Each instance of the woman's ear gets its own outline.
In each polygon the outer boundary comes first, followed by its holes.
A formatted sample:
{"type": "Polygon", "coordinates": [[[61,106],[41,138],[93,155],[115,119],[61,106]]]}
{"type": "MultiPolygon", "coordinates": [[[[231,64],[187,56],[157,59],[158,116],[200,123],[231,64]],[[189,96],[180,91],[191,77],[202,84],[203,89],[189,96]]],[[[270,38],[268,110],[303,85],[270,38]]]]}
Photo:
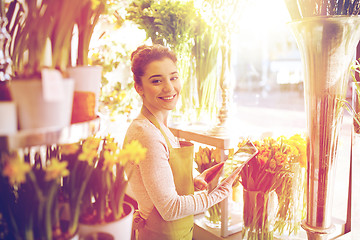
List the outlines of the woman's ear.
{"type": "Polygon", "coordinates": [[[136,92],[141,96],[143,96],[143,87],[139,84],[135,82],[134,85],[136,92]]]}

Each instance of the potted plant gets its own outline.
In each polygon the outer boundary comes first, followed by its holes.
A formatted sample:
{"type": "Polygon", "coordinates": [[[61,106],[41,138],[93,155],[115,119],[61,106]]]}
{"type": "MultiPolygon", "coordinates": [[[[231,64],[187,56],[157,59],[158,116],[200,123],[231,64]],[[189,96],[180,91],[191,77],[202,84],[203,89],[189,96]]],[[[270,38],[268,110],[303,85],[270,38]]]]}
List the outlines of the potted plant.
{"type": "Polygon", "coordinates": [[[31,154],[20,154],[20,152],[15,151],[11,153],[2,152],[0,159],[0,212],[4,220],[7,231],[5,233],[5,239],[45,239],[49,240],[62,237],[60,227],[58,201],[57,195],[60,188],[60,180],[63,176],[67,176],[69,173],[66,162],[61,162],[57,157],[47,157],[44,162],[37,154],[34,158],[34,163],[30,164],[31,154]]]}
{"type": "Polygon", "coordinates": [[[59,201],[61,206],[59,206],[63,214],[59,217],[62,224],[62,232],[65,237],[70,237],[77,233],[79,224],[79,216],[80,218],[82,199],[91,175],[94,169],[94,161],[97,153],[89,150],[93,150],[87,146],[99,145],[100,139],[91,136],[77,143],[65,144],[60,144],[57,151],[58,151],[61,161],[66,162],[69,170],[69,174],[63,178],[63,184],[59,193],[59,201]],[[89,151],[93,154],[92,155],[88,153],[89,151]]]}
{"type": "Polygon", "coordinates": [[[76,29],[77,45],[76,54],[74,58],[76,59],[76,64],[68,67],[67,71],[70,77],[72,77],[75,81],[74,103],[71,123],[73,123],[86,121],[95,118],[98,112],[102,71],[102,66],[89,65],[89,57],[90,43],[94,33],[95,28],[99,21],[101,15],[106,13],[109,4],[104,0],[97,1],[85,0],[75,20],[76,29]]]}
{"type": "Polygon", "coordinates": [[[82,212],[80,220],[79,233],[80,237],[85,237],[89,234],[100,232],[107,232],[115,237],[113,239],[130,239],[133,209],[133,207],[124,201],[125,192],[129,178],[131,178],[131,172],[125,171],[129,164],[137,163],[145,158],[146,150],[138,141],[134,141],[120,149],[117,143],[109,136],[97,139],[101,142],[95,141],[83,147],[83,150],[87,156],[95,156],[95,167],[91,175],[89,184],[83,199],[82,212]],[[126,227],[121,227],[123,223],[126,227]]]}
{"type": "Polygon", "coordinates": [[[23,1],[13,0],[6,9],[6,12],[9,23],[7,29],[11,36],[9,44],[10,50],[10,56],[12,60],[11,69],[12,80],[10,85],[11,95],[18,106],[19,111],[18,113],[20,129],[27,129],[47,127],[63,127],[70,124],[71,110],[72,103],[74,82],[67,78],[63,78],[64,70],[64,66],[68,60],[66,52],[70,52],[70,47],[69,38],[73,30],[74,23],[69,16],[65,16],[64,11],[69,13],[70,0],[62,1],[62,6],[48,1],[41,1],[29,0],[23,1]]]}

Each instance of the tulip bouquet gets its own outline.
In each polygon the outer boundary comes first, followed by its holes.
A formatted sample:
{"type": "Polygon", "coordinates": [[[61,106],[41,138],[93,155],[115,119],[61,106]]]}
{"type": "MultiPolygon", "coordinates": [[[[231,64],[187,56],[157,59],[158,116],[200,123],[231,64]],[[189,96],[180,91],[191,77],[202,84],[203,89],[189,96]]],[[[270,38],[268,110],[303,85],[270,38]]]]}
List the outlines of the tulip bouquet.
{"type": "MultiPolygon", "coordinates": [[[[199,151],[195,153],[195,162],[197,165],[197,169],[199,173],[203,172],[207,169],[221,162],[221,154],[220,149],[216,148],[209,149],[211,148],[207,147],[204,147],[204,148],[200,146],[199,151]]],[[[208,221],[208,225],[211,226],[215,227],[220,226],[221,218],[221,211],[220,204],[215,204],[215,205],[209,208],[205,213],[205,219],[208,221]]],[[[217,184],[219,176],[219,174],[216,179],[212,180],[210,184],[212,183],[217,184]]]]}
{"type": "MultiPolygon", "coordinates": [[[[294,218],[294,214],[300,211],[302,214],[303,202],[300,202],[300,209],[292,207],[297,203],[298,199],[295,193],[299,194],[303,192],[303,184],[295,184],[299,180],[293,169],[297,166],[304,166],[306,162],[306,148],[305,140],[299,135],[295,135],[290,138],[280,137],[276,139],[272,138],[267,138],[260,141],[253,141],[259,151],[258,155],[248,162],[240,173],[240,182],[243,186],[244,190],[244,234],[250,239],[273,239],[274,233],[276,231],[282,234],[284,232],[284,228],[290,224],[289,233],[295,232],[299,229],[301,218],[297,220],[295,224],[290,221],[294,218]],[[278,206],[273,204],[278,201],[278,206]],[[277,201],[273,200],[277,195],[277,201]]],[[[244,142],[239,142],[240,150],[244,142]]]]}
{"type": "Polygon", "coordinates": [[[275,226],[276,234],[281,235],[291,235],[295,236],[299,233],[301,222],[305,217],[306,202],[304,198],[306,187],[306,164],[307,166],[306,146],[307,146],[305,137],[299,134],[295,134],[289,138],[284,137],[280,137],[279,140],[283,141],[288,147],[290,150],[289,159],[287,168],[289,169],[288,173],[284,175],[283,184],[276,189],[276,191],[278,198],[278,202],[279,208],[276,217],[275,226]]]}
{"type": "Polygon", "coordinates": [[[209,149],[211,148],[208,147],[201,147],[200,145],[198,152],[195,153],[195,162],[197,165],[197,170],[201,173],[207,169],[221,162],[221,154],[220,149],[216,148],[209,149]]]}

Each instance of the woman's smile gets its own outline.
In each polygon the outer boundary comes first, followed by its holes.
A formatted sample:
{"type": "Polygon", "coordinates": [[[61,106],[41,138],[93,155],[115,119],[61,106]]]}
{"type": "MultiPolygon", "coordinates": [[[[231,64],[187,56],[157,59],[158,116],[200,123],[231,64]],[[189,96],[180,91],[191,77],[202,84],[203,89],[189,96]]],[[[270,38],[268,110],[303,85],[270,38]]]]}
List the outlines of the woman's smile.
{"type": "Polygon", "coordinates": [[[159,111],[164,113],[175,108],[178,100],[181,89],[181,84],[178,73],[176,65],[171,59],[167,58],[163,58],[152,62],[145,68],[144,76],[141,77],[142,81],[142,85],[137,87],[138,93],[143,97],[143,103],[155,116],[159,111]]]}
{"type": "Polygon", "coordinates": [[[173,100],[176,96],[176,94],[174,94],[174,95],[162,97],[158,97],[164,100],[173,100]]]}

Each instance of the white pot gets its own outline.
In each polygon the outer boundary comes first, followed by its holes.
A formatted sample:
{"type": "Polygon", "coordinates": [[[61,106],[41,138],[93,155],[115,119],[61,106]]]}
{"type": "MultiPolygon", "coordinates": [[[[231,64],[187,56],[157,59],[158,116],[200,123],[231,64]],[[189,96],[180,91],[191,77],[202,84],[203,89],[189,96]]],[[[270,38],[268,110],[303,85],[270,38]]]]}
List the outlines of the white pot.
{"type": "Polygon", "coordinates": [[[105,233],[112,236],[114,240],[131,240],[132,224],[134,209],[131,204],[124,202],[124,211],[126,214],[126,216],[116,221],[108,223],[102,224],[87,224],[79,223],[79,231],[78,231],[80,239],[85,239],[89,237],[94,234],[101,233],[105,233]]]}
{"type": "Polygon", "coordinates": [[[17,122],[16,105],[14,101],[0,101],[0,136],[5,135],[11,135],[17,132],[17,122]]]}
{"type": "Polygon", "coordinates": [[[74,90],[74,80],[70,79],[63,79],[60,86],[62,89],[64,94],[60,99],[48,101],[44,98],[42,81],[40,79],[12,80],[10,87],[11,95],[17,106],[17,111],[20,131],[21,130],[40,128],[62,128],[70,125],[74,90]]]}
{"type": "Polygon", "coordinates": [[[72,67],[67,69],[68,72],[70,77],[74,79],[75,83],[74,91],[83,92],[93,92],[95,95],[95,113],[99,112],[98,111],[101,84],[102,72],[102,67],[100,66],[75,66],[77,67],[72,67]]]}

